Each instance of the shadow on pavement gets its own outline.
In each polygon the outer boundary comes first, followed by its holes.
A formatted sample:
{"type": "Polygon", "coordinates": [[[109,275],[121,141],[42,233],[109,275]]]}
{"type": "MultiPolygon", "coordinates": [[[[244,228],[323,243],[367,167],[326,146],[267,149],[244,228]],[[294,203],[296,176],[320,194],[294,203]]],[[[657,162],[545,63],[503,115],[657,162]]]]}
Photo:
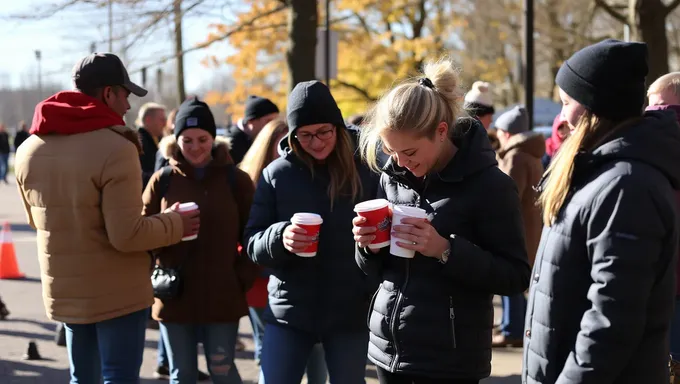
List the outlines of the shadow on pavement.
{"type": "Polygon", "coordinates": [[[58,383],[64,383],[69,381],[69,374],[68,369],[57,369],[39,365],[35,365],[14,361],[0,360],[0,379],[3,383],[12,384],[58,383]]]}
{"type": "Polygon", "coordinates": [[[512,376],[498,377],[490,377],[481,381],[480,380],[480,384],[520,384],[521,382],[521,376],[519,375],[510,375],[512,376]]]}
{"type": "Polygon", "coordinates": [[[4,280],[11,281],[27,282],[32,283],[41,283],[41,281],[39,277],[35,277],[25,276],[26,277],[15,279],[6,279],[4,280]]]}
{"type": "Polygon", "coordinates": [[[30,319],[18,318],[8,317],[4,322],[11,323],[26,323],[36,325],[42,328],[47,331],[52,332],[56,332],[57,324],[56,322],[46,322],[38,321],[30,319]]]}
{"type": "Polygon", "coordinates": [[[30,225],[26,224],[19,224],[11,223],[10,226],[12,232],[35,232],[35,231],[30,225]]]}
{"type": "Polygon", "coordinates": [[[5,330],[0,330],[0,335],[2,335],[27,339],[26,341],[27,343],[31,340],[39,340],[50,341],[54,342],[54,335],[34,333],[32,332],[15,331],[5,330]]]}

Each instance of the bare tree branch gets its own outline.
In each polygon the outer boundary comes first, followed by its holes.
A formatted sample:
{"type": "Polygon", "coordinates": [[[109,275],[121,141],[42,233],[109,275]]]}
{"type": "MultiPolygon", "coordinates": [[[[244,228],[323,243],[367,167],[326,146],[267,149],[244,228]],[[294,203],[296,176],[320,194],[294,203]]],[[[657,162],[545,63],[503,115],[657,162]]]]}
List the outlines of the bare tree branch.
{"type": "Polygon", "coordinates": [[[680,0],[673,0],[671,3],[666,6],[665,11],[665,16],[666,16],[672,12],[679,6],[680,6],[680,0]]]}
{"type": "Polygon", "coordinates": [[[361,88],[356,85],[340,80],[335,80],[335,84],[336,83],[341,86],[352,89],[353,90],[360,94],[368,101],[375,101],[378,99],[376,98],[371,96],[366,90],[361,88]]]}
{"type": "MultiPolygon", "coordinates": [[[[261,13],[241,24],[234,27],[230,30],[219,36],[190,48],[183,50],[179,55],[185,55],[188,53],[206,48],[217,42],[223,41],[235,34],[248,30],[245,28],[252,26],[257,21],[262,18],[275,14],[284,10],[289,7],[286,5],[281,5],[266,12],[261,13]]],[[[176,59],[178,55],[174,54],[163,57],[149,65],[143,67],[156,66],[167,62],[176,59]]],[[[141,72],[141,68],[129,72],[133,73],[141,72]]]]}
{"type": "Polygon", "coordinates": [[[628,22],[628,18],[624,16],[624,15],[617,11],[604,0],[595,0],[596,5],[601,8],[612,17],[617,20],[624,24],[629,24],[628,22]]]}

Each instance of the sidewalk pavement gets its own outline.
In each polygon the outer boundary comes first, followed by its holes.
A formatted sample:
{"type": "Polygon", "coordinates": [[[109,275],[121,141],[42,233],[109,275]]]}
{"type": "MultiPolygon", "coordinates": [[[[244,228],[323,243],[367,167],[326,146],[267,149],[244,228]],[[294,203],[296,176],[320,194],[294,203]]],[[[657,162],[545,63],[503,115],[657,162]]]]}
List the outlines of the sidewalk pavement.
{"type": "MultiPolygon", "coordinates": [[[[12,227],[14,242],[20,267],[27,277],[22,280],[0,280],[0,296],[7,305],[11,313],[7,321],[0,321],[0,383],[9,384],[38,384],[67,383],[69,378],[68,371],[69,365],[65,347],[58,347],[54,341],[56,324],[48,320],[45,314],[41,295],[40,276],[34,231],[27,225],[22,204],[17,192],[16,186],[13,181],[10,185],[0,185],[0,224],[8,221],[12,227]],[[43,360],[37,361],[25,361],[21,358],[26,351],[29,341],[35,341],[43,360]]],[[[494,351],[492,377],[482,381],[482,384],[520,384],[521,356],[521,349],[505,349],[494,351]]],[[[239,330],[241,339],[246,346],[246,350],[237,354],[236,364],[245,384],[256,383],[259,370],[253,359],[252,330],[248,318],[244,317],[241,321],[239,330]]],[[[146,344],[144,354],[144,361],[141,371],[142,383],[161,383],[152,377],[156,364],[156,348],[159,334],[157,330],[147,330],[146,344]]],[[[367,384],[377,384],[374,367],[367,365],[367,384]]],[[[199,367],[206,372],[205,357],[199,356],[199,367]]]]}

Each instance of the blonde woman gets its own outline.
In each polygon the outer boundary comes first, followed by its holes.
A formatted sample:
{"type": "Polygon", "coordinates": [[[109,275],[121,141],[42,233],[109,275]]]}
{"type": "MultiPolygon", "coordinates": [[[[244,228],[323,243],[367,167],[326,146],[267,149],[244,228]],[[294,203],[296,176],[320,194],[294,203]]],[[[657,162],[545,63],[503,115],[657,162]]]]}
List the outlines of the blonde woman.
{"type": "Polygon", "coordinates": [[[525,329],[523,380],[526,384],[647,383],[669,383],[669,330],[674,301],[678,227],[674,190],[680,187],[680,133],[674,112],[657,111],[642,113],[645,100],[645,79],[647,72],[647,44],[606,40],[578,51],[563,64],[556,77],[563,105],[562,114],[572,131],[548,169],[539,200],[543,210],[544,229],[534,268],[525,329]]]}
{"type": "Polygon", "coordinates": [[[357,263],[368,276],[375,276],[382,282],[372,301],[368,317],[370,332],[369,358],[375,363],[381,384],[441,383],[472,384],[490,375],[493,316],[492,295],[516,295],[528,288],[530,271],[527,259],[518,194],[513,181],[499,169],[484,128],[478,120],[469,118],[459,119],[461,112],[458,75],[451,61],[443,60],[425,65],[423,77],[404,82],[387,93],[377,104],[364,125],[361,136],[361,151],[369,165],[378,170],[377,152],[380,148],[392,156],[382,171],[379,194],[395,205],[404,205],[424,209],[429,219],[405,219],[400,226],[393,224],[391,233],[401,247],[415,252],[415,258],[404,258],[391,255],[388,247],[376,252],[365,247],[373,240],[376,227],[366,227],[364,218],[354,218],[355,240],[358,244],[357,263]]]}
{"type": "Polygon", "coordinates": [[[289,125],[288,148],[283,155],[265,168],[258,183],[243,243],[251,259],[271,272],[268,286],[269,302],[263,315],[266,326],[262,355],[262,375],[267,384],[300,383],[312,350],[317,343],[323,344],[330,381],[334,383],[365,383],[365,367],[368,342],[365,320],[371,286],[353,261],[354,244],[351,234],[354,203],[374,198],[378,181],[354,154],[356,146],[351,133],[345,126],[340,110],[327,87],[318,81],[298,83],[289,96],[287,118],[289,125]],[[318,251],[315,257],[298,256],[314,239],[299,226],[291,223],[291,217],[300,211],[322,215],[323,222],[318,239],[318,251]]]}

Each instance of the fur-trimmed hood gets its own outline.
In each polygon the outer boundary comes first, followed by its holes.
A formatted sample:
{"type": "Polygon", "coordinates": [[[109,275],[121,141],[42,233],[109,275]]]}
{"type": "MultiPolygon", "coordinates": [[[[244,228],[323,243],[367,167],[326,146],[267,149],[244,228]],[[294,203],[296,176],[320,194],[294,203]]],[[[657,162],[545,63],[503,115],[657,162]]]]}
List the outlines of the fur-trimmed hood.
{"type": "MultiPolygon", "coordinates": [[[[158,150],[165,160],[169,160],[171,164],[175,165],[183,161],[183,159],[175,135],[170,135],[163,138],[159,143],[158,150]]],[[[231,146],[231,140],[222,136],[216,136],[213,147],[212,154],[214,161],[218,164],[233,164],[234,162],[229,153],[231,146]]]]}

